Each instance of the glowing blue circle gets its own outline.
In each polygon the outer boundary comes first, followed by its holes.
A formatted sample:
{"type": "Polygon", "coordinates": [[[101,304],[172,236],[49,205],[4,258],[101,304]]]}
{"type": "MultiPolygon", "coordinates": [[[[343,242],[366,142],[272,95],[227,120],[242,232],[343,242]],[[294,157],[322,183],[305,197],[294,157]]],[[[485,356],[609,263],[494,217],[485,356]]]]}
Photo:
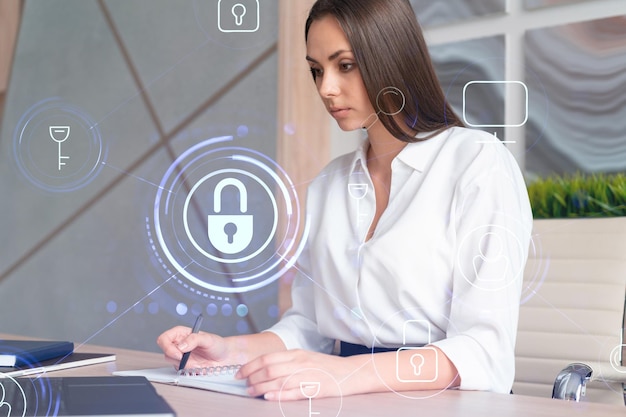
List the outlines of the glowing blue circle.
{"type": "Polygon", "coordinates": [[[181,302],[176,305],[176,313],[182,316],[186,315],[188,311],[188,306],[184,303],[181,302]]]}
{"type": "Polygon", "coordinates": [[[237,136],[242,138],[247,136],[249,132],[249,128],[245,125],[239,125],[237,129],[237,136]]]}
{"type": "Polygon", "coordinates": [[[249,310],[248,309],[247,305],[243,304],[239,304],[236,308],[237,315],[240,317],[245,317],[248,313],[249,310]]]}
{"type": "MultiPolygon", "coordinates": [[[[205,176],[199,181],[194,186],[189,192],[184,204],[183,213],[183,221],[185,230],[188,238],[196,250],[208,258],[218,262],[229,263],[237,263],[251,259],[259,254],[271,243],[276,231],[278,223],[278,210],[275,198],[269,188],[260,178],[245,171],[237,169],[226,169],[213,172],[205,176]],[[259,183],[267,193],[271,200],[274,211],[272,229],[265,242],[254,252],[244,257],[231,259],[217,257],[204,250],[196,241],[193,237],[187,221],[189,205],[192,197],[199,186],[212,177],[224,173],[236,173],[250,177],[259,183]]],[[[196,284],[201,285],[197,281],[196,284]]]]}
{"type": "Polygon", "coordinates": [[[245,334],[249,333],[249,328],[248,323],[244,320],[238,320],[236,324],[236,329],[239,334],[245,334]]]}
{"type": "Polygon", "coordinates": [[[218,310],[217,304],[211,303],[208,305],[207,304],[206,310],[207,314],[211,316],[215,316],[217,314],[218,310]]]}
{"type": "Polygon", "coordinates": [[[231,305],[229,304],[224,304],[221,309],[222,315],[227,317],[232,315],[233,309],[231,305]]]}
{"type": "MultiPolygon", "coordinates": [[[[97,123],[93,122],[84,112],[56,98],[52,98],[40,102],[33,106],[22,116],[15,129],[13,137],[14,147],[14,159],[23,175],[32,183],[38,187],[53,192],[67,192],[74,191],[87,185],[95,178],[102,168],[106,153],[97,123]],[[80,146],[84,147],[85,153],[77,164],[73,164],[73,169],[69,171],[65,168],[61,170],[61,164],[59,159],[59,170],[49,168],[45,162],[56,158],[56,148],[47,132],[48,128],[61,125],[74,126],[67,134],[70,141],[75,137],[77,128],[85,140],[74,142],[80,146]],[[47,155],[42,160],[42,154],[47,155]]],[[[68,161],[73,162],[77,159],[70,159],[67,154],[68,161]]],[[[59,147],[59,158],[61,158],[61,151],[59,147]]]]}
{"type": "MultiPolygon", "coordinates": [[[[298,201],[295,191],[295,187],[284,170],[267,156],[251,149],[232,147],[216,147],[222,142],[233,140],[232,136],[227,136],[209,139],[193,146],[178,157],[167,170],[157,190],[154,208],[154,221],[156,238],[165,257],[178,272],[180,276],[199,286],[209,290],[230,293],[238,293],[260,288],[274,281],[291,269],[302,251],[310,229],[310,221],[306,219],[302,236],[297,238],[301,219],[298,205],[292,205],[298,201]],[[276,196],[272,193],[268,194],[274,197],[281,197],[281,213],[285,213],[287,222],[282,240],[276,244],[274,254],[258,263],[257,269],[242,272],[240,277],[231,274],[228,279],[239,286],[216,284],[204,281],[198,277],[207,277],[206,271],[210,271],[211,277],[216,271],[205,267],[207,257],[190,241],[184,243],[190,243],[196,253],[201,254],[204,258],[194,259],[194,253],[188,253],[178,240],[168,243],[165,238],[163,228],[167,232],[176,233],[176,221],[186,221],[186,216],[179,220],[178,213],[174,213],[177,194],[182,202],[188,203],[188,196],[176,192],[186,180],[184,175],[210,162],[225,159],[231,160],[236,164],[250,166],[255,170],[260,170],[276,183],[269,188],[277,190],[276,196]],[[266,161],[271,161],[271,167],[267,165],[266,161]]],[[[189,227],[183,225],[184,233],[188,237],[190,233],[189,227]]],[[[212,259],[208,257],[211,261],[226,263],[222,258],[212,259]]],[[[238,267],[245,266],[244,259],[239,259],[238,267]]]]}
{"type": "Polygon", "coordinates": [[[277,318],[279,315],[279,309],[277,305],[270,305],[272,306],[268,307],[268,315],[272,318],[277,318]]]}
{"type": "Polygon", "coordinates": [[[154,315],[158,313],[159,309],[159,304],[156,302],[150,302],[148,306],[148,311],[149,313],[154,315]]]}
{"type": "Polygon", "coordinates": [[[114,301],[109,301],[108,303],[107,301],[106,308],[107,312],[111,313],[115,313],[117,310],[117,303],[114,301]]]}

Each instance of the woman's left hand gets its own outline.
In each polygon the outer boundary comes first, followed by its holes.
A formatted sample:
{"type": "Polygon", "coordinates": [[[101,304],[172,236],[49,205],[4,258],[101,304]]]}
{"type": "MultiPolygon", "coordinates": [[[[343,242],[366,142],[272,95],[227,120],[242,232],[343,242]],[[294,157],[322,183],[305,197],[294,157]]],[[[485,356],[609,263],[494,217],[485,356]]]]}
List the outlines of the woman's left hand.
{"type": "Polygon", "coordinates": [[[236,377],[248,380],[249,392],[252,396],[263,396],[268,400],[279,400],[283,401],[307,399],[301,391],[300,382],[314,382],[319,383],[320,391],[314,398],[333,397],[349,394],[347,392],[343,392],[339,385],[360,366],[355,364],[357,357],[347,358],[303,350],[290,350],[272,353],[261,356],[242,366],[236,377]]]}

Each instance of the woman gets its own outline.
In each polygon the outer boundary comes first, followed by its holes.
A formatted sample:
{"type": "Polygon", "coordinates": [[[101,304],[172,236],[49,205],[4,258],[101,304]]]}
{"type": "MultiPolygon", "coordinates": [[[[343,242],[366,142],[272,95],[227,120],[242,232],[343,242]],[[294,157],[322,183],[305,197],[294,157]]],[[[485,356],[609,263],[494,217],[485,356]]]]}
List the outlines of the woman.
{"type": "Polygon", "coordinates": [[[512,155],[488,134],[466,129],[448,105],[439,86],[418,24],[408,0],[318,0],[312,8],[305,29],[308,62],[322,102],[343,130],[367,129],[367,139],[356,152],[334,159],[308,187],[307,209],[312,231],[298,263],[299,273],[292,287],[293,307],[271,328],[259,334],[223,338],[210,333],[190,334],[190,328],[176,327],[160,335],[158,343],[173,364],[180,360],[183,353],[191,351],[189,367],[244,363],[236,377],[247,379],[250,394],[271,400],[304,398],[297,381],[329,376],[317,397],[373,392],[445,389],[451,387],[509,393],[514,375],[514,347],[523,269],[526,260],[532,217],[523,179],[512,155]],[[341,341],[340,355],[331,354],[336,341],[341,341]]]}

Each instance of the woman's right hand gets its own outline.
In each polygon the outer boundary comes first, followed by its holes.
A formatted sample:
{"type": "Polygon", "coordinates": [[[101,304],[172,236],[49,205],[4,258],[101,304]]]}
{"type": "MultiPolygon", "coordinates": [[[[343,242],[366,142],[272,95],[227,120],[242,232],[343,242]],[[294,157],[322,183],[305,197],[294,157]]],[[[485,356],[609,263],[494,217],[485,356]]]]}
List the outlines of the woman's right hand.
{"type": "Polygon", "coordinates": [[[164,353],[167,360],[171,363],[178,369],[183,353],[191,352],[186,367],[190,368],[216,366],[225,362],[228,356],[228,349],[226,341],[223,337],[214,334],[202,332],[193,334],[191,328],[183,326],[177,326],[162,333],[157,339],[157,343],[164,353]]]}

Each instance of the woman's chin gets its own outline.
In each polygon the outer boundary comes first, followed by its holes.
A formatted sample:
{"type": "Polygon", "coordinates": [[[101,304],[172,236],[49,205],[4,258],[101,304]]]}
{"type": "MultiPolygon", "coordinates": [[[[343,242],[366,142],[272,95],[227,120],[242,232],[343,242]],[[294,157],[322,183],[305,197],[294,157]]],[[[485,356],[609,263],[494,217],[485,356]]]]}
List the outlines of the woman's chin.
{"type": "Polygon", "coordinates": [[[362,129],[365,127],[361,124],[353,121],[345,121],[337,120],[337,124],[338,126],[342,131],[349,132],[362,129]]]}

